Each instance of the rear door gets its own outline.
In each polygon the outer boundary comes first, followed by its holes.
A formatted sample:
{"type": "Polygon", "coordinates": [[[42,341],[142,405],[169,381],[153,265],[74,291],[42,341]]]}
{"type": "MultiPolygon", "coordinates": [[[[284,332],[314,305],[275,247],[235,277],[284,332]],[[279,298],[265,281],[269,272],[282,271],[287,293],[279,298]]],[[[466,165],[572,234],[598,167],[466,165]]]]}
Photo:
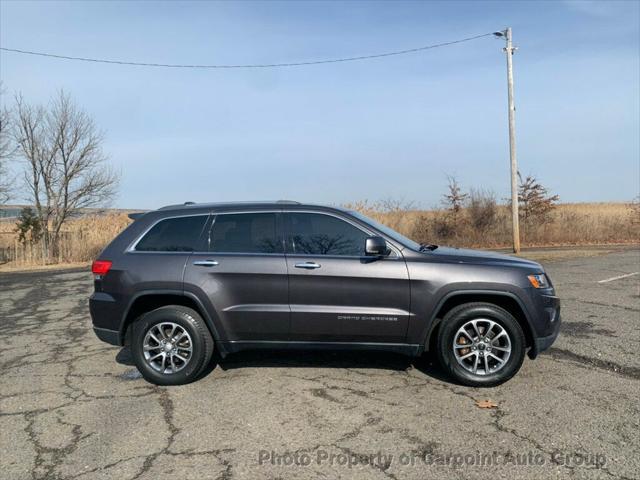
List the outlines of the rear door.
{"type": "Polygon", "coordinates": [[[185,265],[193,251],[197,249],[198,244],[206,226],[209,214],[201,214],[162,218],[153,223],[126,251],[123,265],[115,264],[111,275],[105,278],[104,289],[114,289],[114,294],[121,298],[143,291],[148,292],[160,292],[164,291],[177,292],[181,291],[185,265]],[[131,292],[128,288],[136,289],[131,292]]]}
{"type": "Polygon", "coordinates": [[[365,239],[374,233],[357,224],[339,216],[322,212],[287,212],[286,217],[286,227],[287,261],[289,273],[289,297],[291,312],[291,340],[300,341],[401,343],[405,341],[410,309],[410,292],[407,268],[401,253],[393,249],[390,255],[381,259],[364,256],[365,239]]]}
{"type": "Polygon", "coordinates": [[[214,214],[203,243],[202,251],[193,253],[186,265],[183,287],[199,296],[207,298],[219,321],[227,341],[253,341],[262,340],[285,341],[289,330],[288,283],[281,225],[281,214],[277,211],[259,211],[255,212],[234,212],[214,214]]]}

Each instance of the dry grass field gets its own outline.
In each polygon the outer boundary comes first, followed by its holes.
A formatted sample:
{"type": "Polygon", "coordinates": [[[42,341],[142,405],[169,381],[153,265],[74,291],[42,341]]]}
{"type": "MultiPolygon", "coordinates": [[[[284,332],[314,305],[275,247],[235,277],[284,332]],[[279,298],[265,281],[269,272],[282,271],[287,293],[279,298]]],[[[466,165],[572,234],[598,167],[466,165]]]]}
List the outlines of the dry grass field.
{"type": "MultiPolygon", "coordinates": [[[[420,242],[466,247],[491,248],[509,247],[510,241],[510,211],[508,207],[497,205],[493,211],[473,211],[469,208],[464,208],[455,215],[449,210],[404,210],[402,206],[390,207],[389,202],[385,205],[361,202],[347,206],[356,209],[377,220],[420,242]]],[[[523,246],[600,245],[640,243],[640,211],[637,204],[613,203],[582,203],[578,204],[558,204],[543,222],[522,222],[521,229],[523,246]]],[[[15,221],[0,221],[0,270],[11,270],[29,268],[40,268],[53,264],[86,264],[96,257],[104,246],[131,222],[125,213],[90,215],[69,221],[64,228],[59,257],[54,259],[43,259],[41,243],[18,242],[15,221]]]]}
{"type": "MultiPolygon", "coordinates": [[[[399,210],[395,209],[384,211],[361,202],[350,206],[419,242],[426,243],[444,244],[461,247],[495,248],[508,247],[511,243],[511,210],[506,206],[498,204],[493,212],[474,212],[465,207],[454,217],[452,212],[445,210],[399,210]]],[[[638,243],[640,239],[640,210],[637,204],[615,203],[581,203],[577,204],[559,204],[553,209],[544,222],[520,222],[522,245],[528,247],[574,245],[596,245],[638,243]]]]}
{"type": "Polygon", "coordinates": [[[40,267],[52,264],[67,264],[86,263],[92,261],[109,242],[131,222],[126,213],[119,213],[115,214],[91,215],[68,221],[63,230],[60,247],[60,254],[58,258],[50,259],[43,259],[43,247],[41,242],[27,242],[23,243],[18,240],[15,221],[4,220],[0,222],[0,268],[7,270],[25,267],[40,267]]]}

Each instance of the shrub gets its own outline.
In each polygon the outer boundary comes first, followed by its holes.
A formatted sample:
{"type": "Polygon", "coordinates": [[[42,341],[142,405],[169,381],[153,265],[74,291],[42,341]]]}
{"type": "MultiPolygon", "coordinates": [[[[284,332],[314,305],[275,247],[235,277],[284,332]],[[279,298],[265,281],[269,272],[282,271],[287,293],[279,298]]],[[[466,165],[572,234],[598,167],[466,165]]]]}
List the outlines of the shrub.
{"type": "Polygon", "coordinates": [[[497,205],[494,192],[489,191],[472,189],[470,193],[470,197],[468,209],[469,218],[471,226],[478,232],[483,234],[491,227],[495,224],[497,216],[497,205]]]}

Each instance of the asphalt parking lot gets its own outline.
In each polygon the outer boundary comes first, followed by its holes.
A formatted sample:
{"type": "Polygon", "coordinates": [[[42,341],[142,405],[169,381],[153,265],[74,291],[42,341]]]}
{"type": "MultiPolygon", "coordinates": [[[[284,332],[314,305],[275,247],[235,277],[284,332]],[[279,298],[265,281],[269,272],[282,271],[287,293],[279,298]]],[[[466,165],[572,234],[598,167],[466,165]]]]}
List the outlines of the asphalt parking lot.
{"type": "Polygon", "coordinates": [[[87,300],[93,286],[89,272],[16,273],[0,275],[0,418],[0,477],[8,479],[122,479],[349,478],[615,478],[640,478],[640,275],[609,279],[640,271],[640,250],[632,249],[605,255],[545,263],[563,301],[563,332],[553,348],[534,361],[527,359],[520,373],[507,384],[491,389],[475,389],[452,384],[428,358],[413,362],[397,355],[353,353],[244,353],[229,357],[198,382],[184,387],[160,388],[146,383],[131,364],[127,351],[100,343],[91,331],[87,300]],[[476,401],[490,400],[497,408],[478,408],[476,401]]]}

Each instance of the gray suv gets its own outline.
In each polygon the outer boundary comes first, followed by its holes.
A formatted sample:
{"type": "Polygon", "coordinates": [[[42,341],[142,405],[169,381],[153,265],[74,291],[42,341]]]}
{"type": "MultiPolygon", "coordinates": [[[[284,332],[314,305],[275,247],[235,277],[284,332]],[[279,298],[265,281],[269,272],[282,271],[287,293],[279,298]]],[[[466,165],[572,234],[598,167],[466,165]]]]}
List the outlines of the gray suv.
{"type": "Polygon", "coordinates": [[[500,254],[427,245],[421,245],[355,211],[282,201],[269,203],[183,204],[131,216],[136,220],[106,248],[92,266],[95,290],[89,301],[95,335],[113,345],[129,345],[137,368],[148,381],[163,385],[179,385],[195,380],[210,362],[215,349],[221,357],[246,349],[350,349],[392,351],[416,357],[427,351],[435,352],[445,370],[460,383],[473,386],[494,386],[516,375],[527,351],[531,359],[551,345],[559,333],[561,304],[547,275],[538,263],[500,254]]]}

